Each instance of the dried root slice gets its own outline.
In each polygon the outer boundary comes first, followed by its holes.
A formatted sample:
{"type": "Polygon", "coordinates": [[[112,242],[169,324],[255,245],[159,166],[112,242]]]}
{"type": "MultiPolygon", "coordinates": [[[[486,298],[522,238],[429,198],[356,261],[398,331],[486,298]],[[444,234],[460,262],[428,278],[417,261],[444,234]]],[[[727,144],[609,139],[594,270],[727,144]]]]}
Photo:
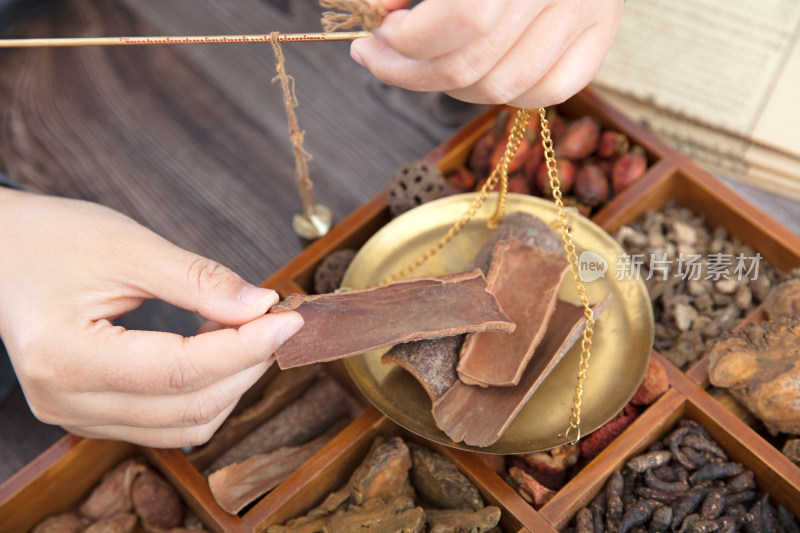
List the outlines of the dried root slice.
{"type": "Polygon", "coordinates": [[[84,521],[75,513],[63,513],[58,515],[50,516],[35,526],[31,533],[80,533],[84,528],[84,521]]]}
{"type": "Polygon", "coordinates": [[[89,496],[79,509],[79,514],[89,520],[94,521],[121,513],[129,512],[133,509],[131,498],[131,488],[135,478],[148,468],[138,460],[130,459],[120,463],[104,475],[100,482],[92,491],[89,496]]]}
{"type": "Polygon", "coordinates": [[[371,500],[362,506],[353,506],[353,509],[346,512],[334,515],[323,528],[323,533],[351,533],[355,531],[362,533],[383,533],[387,532],[400,533],[420,533],[424,531],[426,522],[424,509],[415,506],[412,500],[407,497],[399,497],[386,503],[382,499],[371,500]]]}
{"type": "Polygon", "coordinates": [[[493,331],[513,331],[514,325],[502,311],[495,298],[486,288],[486,281],[481,271],[472,271],[437,278],[424,277],[400,281],[375,288],[341,293],[308,296],[292,295],[272,308],[271,312],[294,309],[302,315],[306,325],[276,351],[277,362],[282,369],[338,359],[405,342],[470,332],[493,331]]]}
{"type": "Polygon", "coordinates": [[[137,516],[132,513],[119,513],[112,516],[100,519],[85,529],[83,533],[134,533],[138,522],[137,516]]]}
{"type": "MultiPolygon", "coordinates": [[[[493,387],[483,388],[456,382],[433,406],[433,415],[437,426],[456,442],[464,441],[467,445],[485,447],[494,444],[502,435],[520,410],[550,372],[582,334],[585,324],[584,309],[559,300],[550,322],[551,326],[523,374],[518,387],[493,387]]],[[[593,307],[596,317],[608,306],[610,294],[593,307]]]]}
{"type": "Polygon", "coordinates": [[[365,459],[352,475],[349,484],[351,491],[351,500],[358,505],[372,499],[380,498],[386,501],[404,492],[408,483],[408,472],[412,465],[410,452],[404,441],[399,437],[395,437],[386,442],[376,441],[365,459]]]}
{"type": "Polygon", "coordinates": [[[410,373],[423,387],[433,402],[443,395],[458,379],[456,368],[458,361],[458,354],[464,339],[463,334],[454,336],[429,339],[396,345],[383,355],[381,360],[384,364],[393,363],[398,365],[410,373]]]}
{"type": "Polygon", "coordinates": [[[490,506],[476,511],[460,510],[431,510],[427,511],[428,533],[447,533],[458,532],[485,533],[490,531],[499,523],[501,512],[499,508],[490,506]]]}
{"type": "Polygon", "coordinates": [[[483,500],[477,488],[455,465],[442,455],[424,447],[409,443],[412,459],[411,480],[414,487],[422,500],[440,509],[462,509],[477,510],[484,507],[483,500]]]}
{"type": "Polygon", "coordinates": [[[507,241],[501,241],[495,248],[487,282],[488,288],[497,298],[504,311],[518,325],[513,333],[494,333],[468,334],[463,344],[457,369],[461,381],[468,384],[483,386],[513,386],[518,384],[536,348],[544,336],[555,308],[558,293],[570,264],[563,258],[525,244],[512,237],[507,241]]]}

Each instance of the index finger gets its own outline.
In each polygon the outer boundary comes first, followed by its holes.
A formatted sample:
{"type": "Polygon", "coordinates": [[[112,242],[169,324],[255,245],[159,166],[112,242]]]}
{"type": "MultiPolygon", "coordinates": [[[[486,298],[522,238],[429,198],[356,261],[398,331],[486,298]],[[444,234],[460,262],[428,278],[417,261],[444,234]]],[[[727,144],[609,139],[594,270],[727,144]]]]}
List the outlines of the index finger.
{"type": "Polygon", "coordinates": [[[426,0],[409,10],[398,10],[387,15],[380,27],[373,31],[379,38],[406,57],[419,60],[438,57],[464,46],[484,36],[495,28],[501,16],[509,4],[514,2],[477,0],[426,0]]]}
{"type": "Polygon", "coordinates": [[[277,313],[269,313],[235,329],[230,328],[207,332],[193,337],[183,337],[177,334],[147,331],[132,331],[110,325],[98,328],[89,340],[90,350],[86,350],[82,374],[91,380],[87,387],[94,391],[113,391],[152,394],[175,394],[193,391],[271,359],[275,350],[303,325],[302,316],[292,310],[277,313]]]}

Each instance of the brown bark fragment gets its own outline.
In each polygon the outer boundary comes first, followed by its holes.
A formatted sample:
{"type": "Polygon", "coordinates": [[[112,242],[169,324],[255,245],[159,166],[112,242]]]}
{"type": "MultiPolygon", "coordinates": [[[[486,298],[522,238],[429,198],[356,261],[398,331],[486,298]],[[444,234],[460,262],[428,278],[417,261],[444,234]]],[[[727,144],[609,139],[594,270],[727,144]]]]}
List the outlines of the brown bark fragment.
{"type": "Polygon", "coordinates": [[[559,289],[569,268],[569,264],[564,258],[524,244],[512,237],[507,241],[502,241],[495,248],[487,282],[489,290],[494,293],[504,311],[517,325],[513,333],[494,333],[468,334],[463,344],[457,369],[461,382],[483,386],[512,386],[517,385],[537,346],[544,336],[554,310],[559,289]]]}
{"type": "Polygon", "coordinates": [[[442,455],[427,448],[409,443],[412,460],[411,479],[414,487],[419,495],[423,500],[440,509],[464,509],[477,510],[484,507],[483,500],[477,488],[454,464],[442,455]]]}
{"type": "MultiPolygon", "coordinates": [[[[452,336],[411,342],[397,345],[384,355],[383,363],[394,362],[412,374],[421,384],[433,401],[438,398],[457,381],[456,367],[465,335],[452,336]]],[[[535,246],[554,255],[563,255],[563,246],[559,236],[542,220],[527,213],[517,211],[507,214],[498,228],[468,266],[465,271],[471,271],[478,268],[486,275],[489,271],[493,250],[498,242],[505,241],[512,237],[529,246],[535,246]]]]}
{"type": "Polygon", "coordinates": [[[307,443],[298,446],[284,447],[269,453],[255,455],[240,463],[229,465],[211,474],[208,479],[210,490],[220,507],[230,514],[236,514],[249,504],[278,485],[323,447],[341,428],[343,424],[336,424],[326,433],[307,443]]]}
{"type": "Polygon", "coordinates": [[[459,352],[464,339],[464,335],[450,336],[411,342],[396,345],[383,355],[381,360],[384,364],[393,363],[400,366],[413,375],[423,387],[433,402],[448,390],[458,378],[456,370],[459,352]]]}
{"type": "Polygon", "coordinates": [[[320,435],[338,420],[349,413],[351,399],[346,391],[330,377],[323,377],[316,382],[300,397],[264,423],[221,456],[205,471],[208,474],[230,464],[240,462],[256,454],[267,453],[283,447],[300,445],[320,435]]]}
{"type": "Polygon", "coordinates": [[[386,501],[404,491],[406,482],[408,478],[408,472],[412,465],[412,461],[408,447],[400,437],[395,437],[386,442],[374,445],[367,457],[350,477],[351,499],[354,503],[359,504],[376,498],[380,498],[386,501]]]}
{"type": "Polygon", "coordinates": [[[273,416],[288,404],[300,396],[321,374],[319,368],[310,367],[281,371],[266,385],[261,399],[247,409],[225,421],[207,444],[192,451],[188,457],[190,461],[198,470],[204,470],[219,456],[264,422],[273,416]]]}
{"type": "Polygon", "coordinates": [[[421,533],[425,527],[425,511],[421,508],[415,507],[411,498],[401,497],[386,503],[381,500],[376,500],[377,505],[365,505],[360,508],[356,505],[353,510],[333,516],[323,528],[323,533],[351,533],[355,531],[363,533],[421,533]]]}
{"type": "Polygon", "coordinates": [[[272,308],[271,313],[293,308],[303,316],[306,325],[275,352],[279,366],[283,369],[338,359],[397,344],[422,339],[455,335],[461,333],[487,331],[513,331],[514,325],[502,311],[495,297],[486,288],[486,282],[481,272],[473,271],[438,278],[424,277],[400,281],[375,288],[341,293],[307,296],[293,295],[272,308]]]}
{"type": "MultiPolygon", "coordinates": [[[[583,308],[558,300],[548,331],[522,376],[519,385],[515,387],[495,387],[483,388],[457,382],[433,405],[433,413],[437,426],[456,442],[462,441],[471,446],[489,446],[498,440],[519,411],[553,368],[582,334],[585,322],[583,308]]],[[[612,295],[608,295],[593,307],[596,318],[605,309],[612,295]]]]}
{"type": "Polygon", "coordinates": [[[800,434],[800,389],[800,351],[797,346],[800,335],[800,315],[758,324],[750,324],[733,336],[714,345],[709,354],[709,378],[712,384],[729,389],[731,393],[757,417],[762,420],[770,432],[774,434],[781,432],[800,434]]]}
{"type": "Polygon", "coordinates": [[[494,506],[490,506],[476,511],[462,510],[431,510],[427,511],[428,533],[460,533],[464,532],[477,533],[484,533],[488,532],[497,525],[500,519],[501,513],[500,509],[494,506]]]}

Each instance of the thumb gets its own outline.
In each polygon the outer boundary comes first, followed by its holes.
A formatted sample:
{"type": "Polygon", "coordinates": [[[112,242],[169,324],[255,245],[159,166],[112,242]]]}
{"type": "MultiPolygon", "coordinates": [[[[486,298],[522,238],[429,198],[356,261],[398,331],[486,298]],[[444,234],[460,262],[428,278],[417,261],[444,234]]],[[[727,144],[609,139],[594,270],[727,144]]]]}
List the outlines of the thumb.
{"type": "MultiPolygon", "coordinates": [[[[157,264],[149,264],[144,267],[146,280],[141,288],[150,297],[160,299],[182,308],[199,313],[207,319],[226,325],[241,325],[265,314],[269,308],[278,301],[279,297],[275,291],[255,286],[245,281],[230,269],[217,262],[182,249],[164,240],[162,249],[147,255],[157,258],[157,264]]],[[[141,270],[137,277],[143,275],[141,270]]]]}

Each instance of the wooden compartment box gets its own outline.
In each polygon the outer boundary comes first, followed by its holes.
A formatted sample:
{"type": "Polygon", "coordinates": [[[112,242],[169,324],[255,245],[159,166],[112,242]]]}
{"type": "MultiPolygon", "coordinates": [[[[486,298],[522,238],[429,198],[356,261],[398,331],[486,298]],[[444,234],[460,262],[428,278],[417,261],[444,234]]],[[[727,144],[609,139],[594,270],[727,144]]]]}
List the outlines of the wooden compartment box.
{"type": "MultiPolygon", "coordinates": [[[[375,435],[399,435],[412,440],[418,439],[370,407],[292,475],[239,517],[226,514],[214,503],[206,481],[179,450],[152,450],[108,441],[93,441],[68,435],[0,487],[0,531],[26,531],[44,517],[66,509],[78,502],[108,468],[124,457],[141,453],[178,488],[188,506],[214,531],[264,531],[269,525],[281,523],[310,509],[329,492],[339,487],[360,462],[375,435]]],[[[447,456],[478,486],[487,502],[501,507],[503,514],[501,525],[505,532],[558,530],[566,526],[576,511],[599,492],[610,474],[632,456],[665,434],[681,416],[699,421],[732,458],[755,472],[758,487],[800,517],[800,469],[783,456],[777,449],[704,390],[708,385],[704,360],[683,373],[656,354],[669,374],[671,389],[645,411],[614,442],[571,479],[538,513],[475,454],[430,443],[423,444],[447,456]]],[[[753,246],[769,263],[786,270],[800,266],[800,238],[753,207],[638,124],[631,122],[588,89],[557,107],[564,117],[593,116],[605,126],[624,133],[646,150],[649,166],[643,178],[617,196],[591,218],[610,233],[637,219],[648,209],[659,209],[671,199],[695,212],[704,214],[710,226],[724,225],[733,236],[753,246]]],[[[315,268],[329,252],[344,248],[357,248],[391,219],[383,192],[370,200],[263,283],[284,296],[294,293],[310,293],[315,268]]],[[[483,114],[449,140],[424,158],[446,172],[465,162],[473,143],[490,127],[501,108],[495,107],[483,114]]],[[[333,375],[346,379],[340,366],[332,366],[333,375]]],[[[747,320],[759,319],[758,311],[747,320]]]]}

